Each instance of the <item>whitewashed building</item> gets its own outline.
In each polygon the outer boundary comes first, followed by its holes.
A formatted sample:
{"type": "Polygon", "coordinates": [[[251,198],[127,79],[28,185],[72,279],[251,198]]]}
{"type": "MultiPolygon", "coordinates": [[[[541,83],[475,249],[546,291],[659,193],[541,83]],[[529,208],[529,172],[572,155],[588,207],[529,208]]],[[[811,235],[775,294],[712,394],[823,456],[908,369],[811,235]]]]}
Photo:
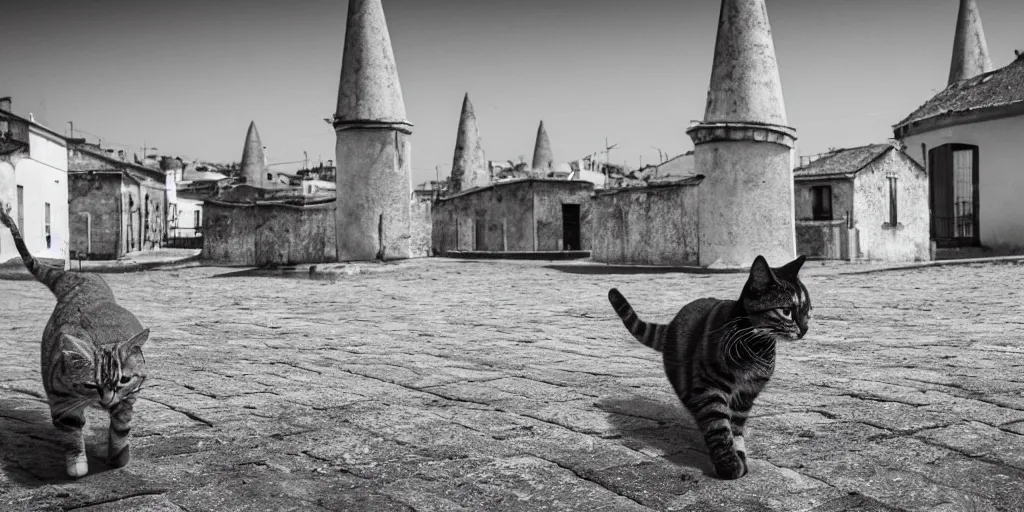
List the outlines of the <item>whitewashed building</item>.
{"type": "MultiPolygon", "coordinates": [[[[0,201],[12,207],[11,214],[16,220],[31,253],[38,258],[58,262],[68,269],[69,253],[68,179],[66,141],[63,136],[34,121],[31,114],[28,119],[13,114],[11,97],[0,98],[0,201]]],[[[0,264],[19,257],[9,231],[0,228],[0,264]]]]}
{"type": "Polygon", "coordinates": [[[1024,159],[1024,53],[1004,67],[994,69],[988,54],[977,3],[973,0],[962,0],[948,86],[894,126],[894,133],[906,146],[906,152],[928,171],[931,240],[939,250],[990,250],[1002,252],[1018,252],[1024,249],[1024,177],[1022,163],[1024,159]]]}

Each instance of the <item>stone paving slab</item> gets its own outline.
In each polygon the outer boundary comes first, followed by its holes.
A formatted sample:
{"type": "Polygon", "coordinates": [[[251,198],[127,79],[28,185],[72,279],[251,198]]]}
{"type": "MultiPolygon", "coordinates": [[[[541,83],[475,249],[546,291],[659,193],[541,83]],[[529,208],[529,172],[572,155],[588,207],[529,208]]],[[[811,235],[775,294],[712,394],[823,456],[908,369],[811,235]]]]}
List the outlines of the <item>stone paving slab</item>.
{"type": "Polygon", "coordinates": [[[667,322],[686,301],[705,296],[734,297],[745,275],[637,272],[585,273],[542,262],[429,259],[389,264],[386,271],[338,273],[330,280],[237,274],[231,269],[198,267],[105,276],[118,296],[153,331],[146,348],[151,377],[137,406],[132,463],[115,471],[104,466],[106,421],[101,410],[88,412],[90,474],[76,482],[66,479],[39,381],[39,338],[55,301],[43,286],[29,281],[0,281],[0,510],[181,511],[229,510],[460,511],[502,510],[699,511],[1024,511],[1024,347],[1018,334],[1024,321],[1024,265],[1011,261],[850,275],[850,266],[808,263],[805,280],[816,305],[807,338],[780,346],[777,373],[753,411],[748,442],[752,473],[737,481],[715,480],[700,436],[665,381],[659,355],[632,340],[606,301],[608,287],[619,287],[645,319],[667,322]]]}

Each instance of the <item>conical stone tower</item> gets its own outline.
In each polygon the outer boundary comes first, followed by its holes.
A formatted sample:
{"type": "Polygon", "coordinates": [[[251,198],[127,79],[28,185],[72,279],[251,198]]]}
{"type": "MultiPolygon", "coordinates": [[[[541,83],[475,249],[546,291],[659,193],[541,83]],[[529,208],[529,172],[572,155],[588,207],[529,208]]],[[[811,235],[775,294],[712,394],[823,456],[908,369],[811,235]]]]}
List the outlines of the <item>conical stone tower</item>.
{"type": "Polygon", "coordinates": [[[241,159],[240,174],[245,180],[245,184],[262,189],[281,188],[275,179],[275,175],[268,169],[262,143],[254,121],[252,121],[248,129],[241,159]]]}
{"type": "Polygon", "coordinates": [[[545,177],[547,173],[554,170],[554,164],[553,155],[550,142],[544,126],[543,120],[541,121],[538,128],[532,162],[532,171],[540,177],[545,177]]]}
{"type": "Polygon", "coordinates": [[[961,0],[960,2],[948,83],[950,85],[958,81],[971,78],[993,70],[993,66],[990,58],[979,10],[976,0],[961,0]]]}
{"type": "Polygon", "coordinates": [[[337,108],[333,124],[337,134],[336,155],[337,166],[336,235],[338,261],[358,261],[404,259],[410,257],[410,208],[412,191],[410,169],[411,148],[409,139],[412,125],[408,122],[394,57],[381,0],[349,0],[345,40],[337,108]]]}
{"type": "Polygon", "coordinates": [[[451,188],[448,193],[455,193],[465,190],[488,185],[490,181],[489,175],[474,110],[467,92],[462,107],[458,129],[451,176],[451,188]]]}
{"type": "Polygon", "coordinates": [[[792,166],[796,131],[788,126],[772,36],[764,0],[722,0],[713,65],[704,121],[686,130],[695,145],[695,168],[706,177],[699,186],[699,265],[706,267],[746,268],[752,264],[757,255],[763,255],[772,266],[779,266],[794,259],[796,249],[792,166]]]}

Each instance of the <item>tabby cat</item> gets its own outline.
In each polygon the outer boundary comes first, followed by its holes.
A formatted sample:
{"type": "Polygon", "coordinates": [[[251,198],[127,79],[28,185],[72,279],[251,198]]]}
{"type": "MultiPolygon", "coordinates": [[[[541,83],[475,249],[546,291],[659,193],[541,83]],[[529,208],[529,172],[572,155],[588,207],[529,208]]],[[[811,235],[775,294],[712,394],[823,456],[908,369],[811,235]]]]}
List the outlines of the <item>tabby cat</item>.
{"type": "Polygon", "coordinates": [[[805,260],[802,256],[780,268],[772,269],[761,255],[753,263],[746,283],[738,300],[699,299],[686,304],[669,324],[654,324],[641,321],[624,296],[615,288],[609,290],[609,300],[628,330],[643,344],[663,353],[664,366],[669,381],[683,404],[693,416],[702,433],[717,474],[722,479],[738,479],[748,472],[744,435],[744,427],[755,399],[767,384],[774,371],[776,341],[782,339],[796,340],[805,336],[811,304],[807,289],[797,276],[805,260]]]}
{"type": "Polygon", "coordinates": [[[77,478],[88,474],[88,464],[82,430],[86,422],[84,412],[86,408],[97,404],[110,413],[107,463],[116,468],[125,466],[130,460],[129,439],[134,402],[146,375],[145,360],[141,349],[149,335],[134,315],[117,304],[111,290],[99,275],[69,272],[42,264],[35,259],[28,250],[16,224],[9,215],[10,207],[0,204],[0,220],[10,231],[25,265],[36,279],[48,287],[57,298],[57,303],[43,334],[41,349],[41,369],[43,386],[47,394],[53,425],[59,430],[68,475],[77,478]]]}

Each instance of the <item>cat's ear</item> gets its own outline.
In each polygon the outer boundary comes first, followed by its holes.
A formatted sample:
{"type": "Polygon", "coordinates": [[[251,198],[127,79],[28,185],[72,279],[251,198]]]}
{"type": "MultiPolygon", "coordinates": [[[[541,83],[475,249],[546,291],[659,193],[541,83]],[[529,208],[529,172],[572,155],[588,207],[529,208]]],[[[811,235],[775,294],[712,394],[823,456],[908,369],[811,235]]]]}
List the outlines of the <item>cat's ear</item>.
{"type": "Polygon", "coordinates": [[[806,259],[806,255],[799,255],[796,259],[777,269],[777,273],[793,278],[797,277],[800,270],[806,259]]]}
{"type": "Polygon", "coordinates": [[[76,337],[66,334],[61,335],[62,356],[67,367],[73,370],[84,370],[93,366],[93,351],[87,342],[76,337]]]}
{"type": "Polygon", "coordinates": [[[766,260],[762,255],[758,255],[752,264],[748,281],[752,289],[760,291],[768,288],[772,285],[777,283],[777,279],[773,271],[766,260]]]}
{"type": "Polygon", "coordinates": [[[123,351],[126,355],[131,353],[137,349],[141,352],[142,347],[148,339],[150,333],[150,329],[144,329],[143,331],[129,339],[119,344],[119,349],[123,351]]]}

